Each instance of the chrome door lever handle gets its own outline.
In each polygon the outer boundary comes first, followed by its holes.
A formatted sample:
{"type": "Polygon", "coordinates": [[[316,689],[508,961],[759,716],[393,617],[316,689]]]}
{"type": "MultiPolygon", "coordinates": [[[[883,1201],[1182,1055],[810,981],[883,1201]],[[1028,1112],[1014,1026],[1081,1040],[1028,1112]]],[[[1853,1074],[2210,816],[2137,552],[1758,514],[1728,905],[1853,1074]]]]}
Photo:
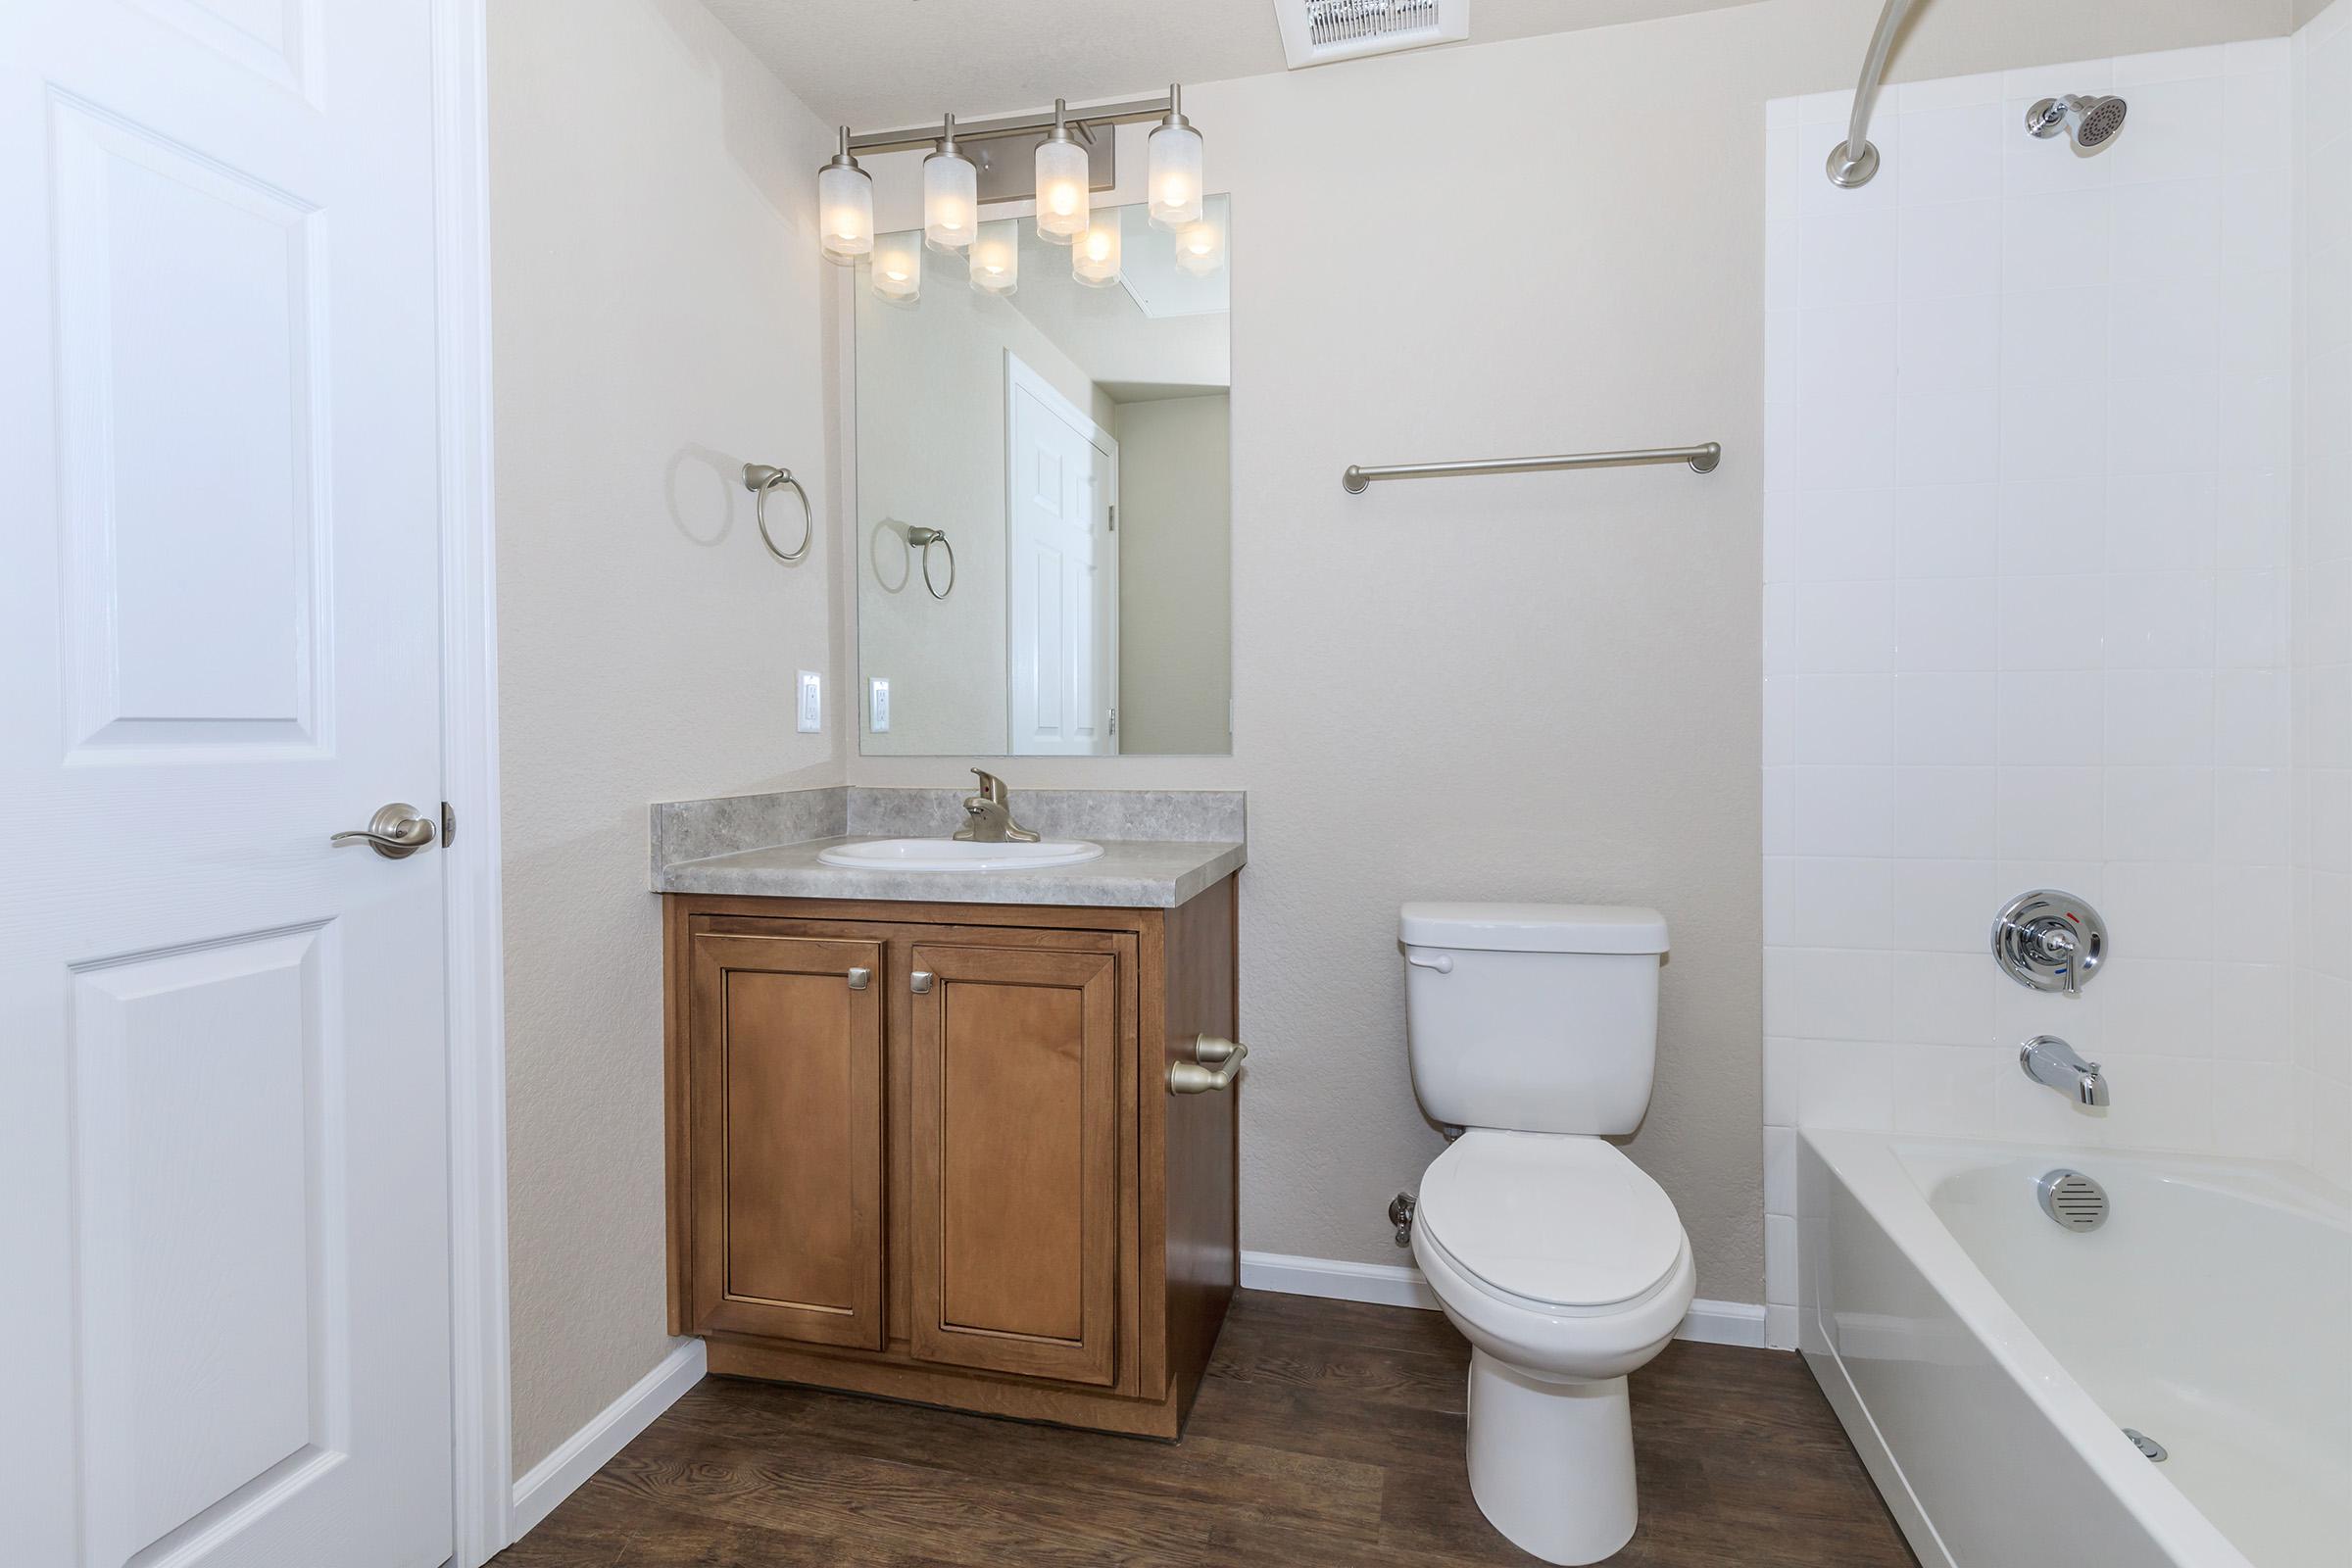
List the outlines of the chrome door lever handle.
{"type": "Polygon", "coordinates": [[[419,814],[416,808],[406,803],[395,802],[385,806],[376,812],[366,829],[334,833],[330,844],[366,843],[381,857],[394,859],[404,858],[432,844],[435,838],[435,824],[429,817],[419,814]]]}

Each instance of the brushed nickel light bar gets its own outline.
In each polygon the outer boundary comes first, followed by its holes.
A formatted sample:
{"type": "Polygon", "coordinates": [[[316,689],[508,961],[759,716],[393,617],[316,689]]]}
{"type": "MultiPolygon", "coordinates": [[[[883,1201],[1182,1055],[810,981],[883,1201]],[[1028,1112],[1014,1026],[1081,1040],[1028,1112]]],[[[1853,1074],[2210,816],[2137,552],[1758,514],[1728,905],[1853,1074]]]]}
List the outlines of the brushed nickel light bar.
{"type": "Polygon", "coordinates": [[[1045,110],[965,122],[947,114],[939,123],[861,133],[840,126],[837,154],[818,171],[819,245],[828,262],[868,270],[874,296],[901,309],[920,307],[926,250],[962,263],[973,289],[1007,296],[1019,286],[1018,220],[984,218],[982,210],[989,203],[1033,199],[1037,238],[1068,249],[1074,280],[1096,288],[1122,283],[1123,224],[1114,210],[1096,215],[1092,193],[1116,189],[1115,138],[1096,133],[1123,123],[1153,122],[1146,147],[1145,206],[1150,226],[1171,234],[1178,268],[1200,276],[1224,265],[1224,224],[1206,212],[1202,137],[1183,110],[1181,83],[1162,95],[1071,109],[1063,98],[1045,110]],[[856,156],[919,150],[933,149],[922,165],[922,227],[886,236],[876,233],[873,184],[856,156]]]}
{"type": "MultiPolygon", "coordinates": [[[[1175,104],[1172,93],[1070,110],[1062,118],[1069,127],[1090,141],[1095,127],[1166,120],[1175,104]]],[[[1053,109],[981,120],[956,120],[952,128],[956,140],[966,142],[1050,132],[1057,122],[1053,109]]],[[[851,153],[889,153],[932,146],[948,134],[948,125],[944,122],[873,132],[849,134],[848,149],[851,153]]]]}
{"type": "Polygon", "coordinates": [[[1692,446],[1451,463],[1348,467],[1343,476],[1343,486],[1349,494],[1362,494],[1373,481],[1379,480],[1661,465],[1685,463],[1699,474],[1713,471],[1719,464],[1722,450],[1719,442],[1692,446]]]}

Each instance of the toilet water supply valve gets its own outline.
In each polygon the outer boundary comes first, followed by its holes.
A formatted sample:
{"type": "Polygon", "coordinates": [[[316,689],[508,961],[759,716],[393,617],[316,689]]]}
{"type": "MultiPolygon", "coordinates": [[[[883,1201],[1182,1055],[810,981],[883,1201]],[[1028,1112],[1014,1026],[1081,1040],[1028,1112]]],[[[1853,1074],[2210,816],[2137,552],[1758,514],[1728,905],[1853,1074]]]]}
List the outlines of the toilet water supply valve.
{"type": "Polygon", "coordinates": [[[1416,1202],[1414,1196],[1400,1191],[1392,1201],[1387,1210],[1388,1218],[1395,1227],[1395,1244],[1399,1247],[1409,1247],[1416,1202]]]}

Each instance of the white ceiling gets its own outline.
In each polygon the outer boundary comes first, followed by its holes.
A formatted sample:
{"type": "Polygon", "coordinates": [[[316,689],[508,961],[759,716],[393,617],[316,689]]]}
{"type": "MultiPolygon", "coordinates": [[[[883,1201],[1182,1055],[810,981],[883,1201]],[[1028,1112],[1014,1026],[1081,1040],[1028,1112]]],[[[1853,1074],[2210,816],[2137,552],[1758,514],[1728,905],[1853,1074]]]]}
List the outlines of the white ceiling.
{"type": "MultiPolygon", "coordinates": [[[[1169,81],[1197,82],[1283,71],[1285,62],[1271,0],[1161,0],[1156,4],[1112,5],[1102,0],[706,0],[706,4],[804,101],[828,120],[868,131],[918,123],[949,110],[967,117],[1043,107],[1058,96],[1081,102],[1161,91],[1169,81]]],[[[1471,0],[1471,44],[1730,7],[1749,0],[1471,0]]],[[[1348,70],[1345,62],[1314,70],[1348,70]]]]}

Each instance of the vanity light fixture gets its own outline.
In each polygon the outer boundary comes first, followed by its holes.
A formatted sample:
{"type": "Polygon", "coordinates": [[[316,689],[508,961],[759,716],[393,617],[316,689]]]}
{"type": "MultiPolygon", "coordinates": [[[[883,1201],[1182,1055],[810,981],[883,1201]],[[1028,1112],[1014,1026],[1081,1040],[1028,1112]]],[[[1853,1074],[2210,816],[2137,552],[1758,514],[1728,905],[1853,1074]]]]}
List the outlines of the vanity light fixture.
{"type": "Polygon", "coordinates": [[[1222,224],[1212,218],[1204,218],[1183,226],[1178,232],[1176,246],[1176,262],[1180,270],[1194,276],[1208,276],[1224,265],[1226,250],[1226,237],[1222,224]]]}
{"type": "Polygon", "coordinates": [[[919,298],[922,269],[923,235],[909,230],[876,237],[872,257],[872,286],[877,297],[890,304],[907,307],[915,305],[919,298]]]}
{"type": "Polygon", "coordinates": [[[1073,248],[1073,275],[1079,283],[1094,287],[1107,287],[1121,281],[1121,220],[1118,209],[1110,209],[1102,214],[1075,242],[1073,248]]]}
{"type": "Polygon", "coordinates": [[[818,199],[822,251],[826,259],[838,265],[854,265],[873,248],[873,199],[871,179],[850,152],[851,130],[847,125],[840,127],[840,151],[819,171],[818,199]]]}
{"type": "Polygon", "coordinates": [[[1057,98],[1054,103],[1054,125],[1036,149],[1034,164],[1037,230],[1042,238],[1066,245],[1088,230],[1090,223],[1090,162],[1085,148],[1076,143],[1068,125],[1066,100],[1057,98]]]}
{"type": "Polygon", "coordinates": [[[1208,211],[1203,175],[1203,138],[1183,113],[1180,84],[1172,84],[1166,95],[1094,105],[1073,116],[1065,99],[1055,99],[1052,114],[1032,113],[985,119],[960,127],[953,114],[937,124],[859,134],[841,126],[839,151],[818,172],[818,212],[822,254],[837,265],[869,264],[872,289],[884,301],[906,307],[918,302],[925,248],[963,256],[975,290],[1009,295],[1017,286],[1021,236],[1016,220],[981,220],[982,203],[1019,200],[1018,158],[1033,147],[1035,225],[1040,238],[1073,247],[1072,275],[1081,283],[1103,288],[1123,279],[1119,212],[1095,210],[1091,192],[1097,177],[1110,184],[1112,140],[1100,133],[1120,125],[1150,123],[1144,202],[1151,224],[1171,233],[1177,268],[1199,277],[1224,266],[1228,242],[1224,215],[1208,211]],[[877,235],[873,182],[854,153],[909,152],[929,148],[921,167],[922,227],[914,231],[877,235]],[[964,143],[980,144],[978,158],[963,152],[964,143]]]}
{"type": "Polygon", "coordinates": [[[969,254],[970,276],[974,287],[986,293],[1009,295],[1015,292],[1018,280],[1019,245],[1019,220],[1009,219],[981,223],[969,254]]]}
{"type": "Polygon", "coordinates": [[[977,168],[961,154],[956,142],[955,115],[944,116],[944,134],[922,165],[925,242],[936,251],[960,251],[972,244],[977,231],[977,168]]]}
{"type": "Polygon", "coordinates": [[[1162,229],[1180,229],[1202,217],[1203,140],[1181,111],[1181,85],[1170,84],[1168,114],[1149,137],[1148,202],[1150,221],[1162,229]]]}

